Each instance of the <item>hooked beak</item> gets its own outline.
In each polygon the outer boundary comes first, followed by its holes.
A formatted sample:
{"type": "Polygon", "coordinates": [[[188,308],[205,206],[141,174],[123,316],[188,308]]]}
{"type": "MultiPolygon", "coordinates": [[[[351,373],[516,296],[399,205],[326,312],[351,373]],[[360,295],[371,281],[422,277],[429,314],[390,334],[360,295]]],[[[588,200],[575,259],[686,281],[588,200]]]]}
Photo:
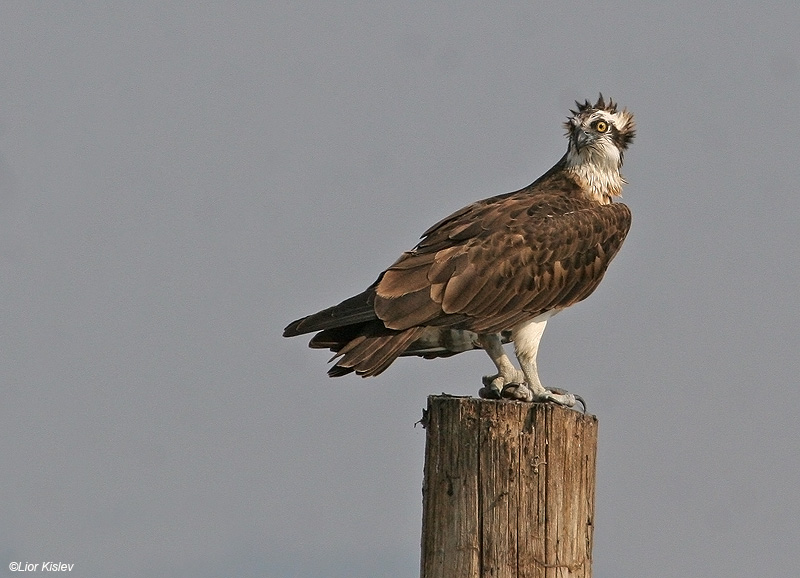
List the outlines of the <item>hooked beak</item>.
{"type": "Polygon", "coordinates": [[[580,125],[576,125],[573,129],[572,134],[572,139],[575,145],[577,151],[579,151],[590,143],[590,136],[587,132],[582,129],[580,125]]]}

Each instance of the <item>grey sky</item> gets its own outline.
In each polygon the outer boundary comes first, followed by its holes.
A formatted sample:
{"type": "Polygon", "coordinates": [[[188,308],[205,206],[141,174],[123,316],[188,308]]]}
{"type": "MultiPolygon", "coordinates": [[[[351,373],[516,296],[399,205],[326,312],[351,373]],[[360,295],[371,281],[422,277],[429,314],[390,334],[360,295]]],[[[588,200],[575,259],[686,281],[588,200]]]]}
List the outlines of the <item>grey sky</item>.
{"type": "Polygon", "coordinates": [[[800,10],[794,2],[553,3],[542,7],[531,4],[316,2],[265,3],[4,3],[0,9],[0,428],[0,576],[12,561],[75,563],[72,576],[417,577],[424,433],[414,426],[429,393],[474,394],[491,364],[480,352],[437,361],[401,359],[378,379],[326,378],[326,354],[279,336],[285,324],[361,291],[433,222],[471,201],[525,186],[550,167],[566,150],[561,125],[574,100],[608,95],[635,113],[639,132],[625,160],[625,199],[634,213],[632,233],[593,297],[550,321],[539,358],[543,382],[582,394],[600,421],[594,575],[612,578],[785,575],[800,566],[798,409],[800,164],[800,10]]]}

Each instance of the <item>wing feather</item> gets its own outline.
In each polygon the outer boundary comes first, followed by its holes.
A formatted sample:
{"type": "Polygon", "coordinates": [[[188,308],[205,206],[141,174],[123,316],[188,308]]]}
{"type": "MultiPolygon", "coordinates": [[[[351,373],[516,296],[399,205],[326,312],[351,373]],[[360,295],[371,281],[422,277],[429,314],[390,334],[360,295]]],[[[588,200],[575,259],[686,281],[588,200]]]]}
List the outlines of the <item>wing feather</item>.
{"type": "Polygon", "coordinates": [[[319,331],[309,345],[333,350],[336,362],[329,372],[332,377],[354,372],[362,376],[377,375],[401,355],[443,356],[476,347],[478,333],[501,333],[544,312],[565,308],[587,297],[596,288],[628,233],[631,216],[627,206],[617,203],[601,205],[582,196],[576,183],[561,174],[549,173],[526,189],[478,202],[461,209],[428,229],[414,249],[405,253],[364,292],[322,312],[295,321],[284,330],[286,336],[319,331]]]}
{"type": "Polygon", "coordinates": [[[284,330],[283,337],[290,337],[322,330],[357,324],[373,320],[377,318],[374,307],[375,290],[374,285],[360,294],[350,298],[337,305],[297,320],[289,324],[284,330]]]}
{"type": "Polygon", "coordinates": [[[427,288],[431,285],[428,276],[428,272],[431,265],[431,260],[429,259],[425,263],[412,268],[398,269],[391,268],[385,272],[381,281],[381,289],[383,297],[388,299],[399,298],[419,291],[427,288]]]}
{"type": "Polygon", "coordinates": [[[376,301],[375,310],[378,316],[388,328],[402,330],[418,325],[423,325],[435,319],[441,315],[441,306],[430,298],[430,287],[425,288],[394,298],[383,298],[376,301]]]}
{"type": "Polygon", "coordinates": [[[629,229],[630,213],[626,206],[618,203],[603,205],[554,193],[549,197],[541,194],[533,206],[523,198],[507,197],[493,203],[476,204],[430,230],[415,250],[403,256],[388,271],[376,288],[375,306],[378,317],[391,328],[409,328],[409,318],[416,324],[447,325],[449,317],[458,316],[459,327],[474,331],[484,331],[488,328],[506,330],[514,323],[530,318],[548,310],[565,308],[585,298],[597,287],[609,263],[619,249],[629,229]],[[395,298],[407,289],[413,297],[395,298]],[[419,269],[426,269],[425,283],[419,269]],[[407,261],[413,261],[415,268],[408,267],[407,261]],[[434,255],[426,261],[422,255],[434,255]]]}

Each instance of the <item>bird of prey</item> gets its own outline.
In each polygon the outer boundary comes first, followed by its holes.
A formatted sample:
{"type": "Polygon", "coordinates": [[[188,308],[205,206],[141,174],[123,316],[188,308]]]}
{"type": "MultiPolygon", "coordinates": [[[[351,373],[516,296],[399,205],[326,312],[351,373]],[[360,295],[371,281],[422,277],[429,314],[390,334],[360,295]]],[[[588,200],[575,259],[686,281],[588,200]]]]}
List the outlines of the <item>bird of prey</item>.
{"type": "Polygon", "coordinates": [[[538,377],[537,356],[540,340],[549,317],[589,296],[597,287],[629,231],[632,216],[628,207],[612,200],[620,195],[625,181],[620,173],[624,153],[636,134],[633,115],[625,109],[619,111],[612,100],[605,101],[601,93],[596,103],[577,103],[564,125],[569,143],[566,153],[553,167],[526,188],[472,203],[433,225],[422,234],[420,242],[388,268],[365,291],[337,305],[295,321],[285,328],[284,337],[316,332],[308,346],[333,350],[335,363],[327,373],[333,378],[354,372],[364,377],[378,375],[400,356],[443,357],[475,349],[486,350],[498,373],[484,377],[481,398],[554,402],[571,408],[576,402],[576,396],[563,390],[545,388],[538,377]],[[513,365],[502,346],[512,341],[520,369],[513,365]]]}

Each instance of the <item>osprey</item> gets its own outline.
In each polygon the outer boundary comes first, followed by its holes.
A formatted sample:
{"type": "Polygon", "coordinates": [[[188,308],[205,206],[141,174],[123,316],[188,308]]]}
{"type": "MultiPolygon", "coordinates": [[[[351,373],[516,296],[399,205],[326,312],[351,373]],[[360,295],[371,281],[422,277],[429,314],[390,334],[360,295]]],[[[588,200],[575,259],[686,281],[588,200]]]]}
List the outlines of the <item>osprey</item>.
{"type": "Polygon", "coordinates": [[[569,142],[566,153],[550,170],[524,189],[475,202],[448,216],[425,231],[416,247],[406,252],[365,291],[329,308],[291,323],[284,329],[285,338],[317,331],[308,346],[333,350],[335,363],[327,373],[333,378],[353,372],[364,377],[379,375],[399,356],[444,357],[475,349],[485,349],[498,372],[484,377],[479,394],[483,398],[554,402],[571,408],[579,397],[561,390],[544,388],[538,376],[537,355],[540,340],[549,317],[589,296],[597,287],[629,231],[632,215],[626,205],[611,201],[621,195],[623,154],[636,134],[633,115],[610,100],[606,103],[601,93],[596,103],[580,102],[564,124],[569,142]],[[503,343],[513,342],[520,369],[516,368],[504,351],[503,343]]]}

